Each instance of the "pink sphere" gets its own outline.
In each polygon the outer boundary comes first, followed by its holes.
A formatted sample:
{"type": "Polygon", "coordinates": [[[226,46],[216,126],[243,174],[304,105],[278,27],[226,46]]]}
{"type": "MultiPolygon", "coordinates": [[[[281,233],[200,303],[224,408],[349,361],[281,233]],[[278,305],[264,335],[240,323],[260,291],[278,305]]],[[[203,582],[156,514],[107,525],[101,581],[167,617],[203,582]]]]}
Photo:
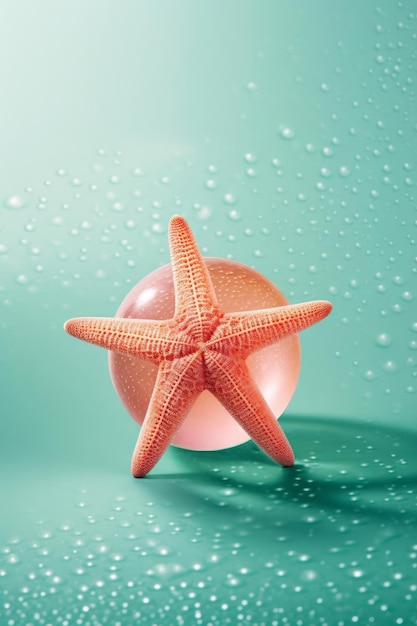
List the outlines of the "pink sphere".
{"type": "MultiPolygon", "coordinates": [[[[221,309],[225,312],[247,311],[286,305],[288,301],[275,285],[262,275],[249,267],[234,261],[215,258],[205,258],[221,309]]],[[[276,417],[280,416],[287,406],[295,390],[299,374],[301,357],[298,335],[293,335],[273,345],[253,353],[247,361],[250,372],[276,417]]],[[[175,446],[195,450],[216,450],[230,447],[246,442],[250,438],[218,401],[208,391],[204,391],[198,398],[172,441],[175,446]]],[[[109,351],[109,365],[112,382],[126,409],[139,424],[143,423],[156,378],[157,366],[147,361],[109,351]]],[[[154,271],[143,279],[130,291],[121,304],[115,317],[164,320],[174,317],[174,292],[171,263],[154,271]]]]}

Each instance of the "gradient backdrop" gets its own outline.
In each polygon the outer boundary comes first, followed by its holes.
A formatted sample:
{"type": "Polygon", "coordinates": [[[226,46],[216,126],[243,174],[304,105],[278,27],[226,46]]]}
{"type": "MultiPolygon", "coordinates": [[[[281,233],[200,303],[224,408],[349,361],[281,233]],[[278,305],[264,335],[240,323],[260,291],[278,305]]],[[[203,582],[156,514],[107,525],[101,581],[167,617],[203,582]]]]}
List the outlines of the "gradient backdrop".
{"type": "Polygon", "coordinates": [[[412,2],[198,0],[16,1],[2,2],[0,9],[0,499],[0,625],[205,624],[417,624],[416,448],[417,444],[416,175],[417,6],[412,2]],[[299,385],[282,421],[296,452],[297,464],[290,472],[273,465],[251,442],[228,451],[202,454],[171,448],[146,481],[133,481],[128,468],[138,428],[123,408],[110,383],[105,352],[69,338],[61,328],[66,318],[82,315],[113,315],[129,289],[151,270],[168,262],[167,221],[174,211],[187,217],[205,255],[231,258],[255,267],[277,284],[291,302],[329,298],[335,307],[330,319],[302,334],[303,362],[299,385]]]}

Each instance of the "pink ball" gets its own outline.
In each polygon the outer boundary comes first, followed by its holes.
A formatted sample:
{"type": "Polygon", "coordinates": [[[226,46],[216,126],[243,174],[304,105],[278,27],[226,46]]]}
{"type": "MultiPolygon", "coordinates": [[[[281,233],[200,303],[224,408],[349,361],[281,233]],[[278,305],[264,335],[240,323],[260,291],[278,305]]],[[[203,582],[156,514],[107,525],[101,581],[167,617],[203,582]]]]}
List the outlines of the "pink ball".
{"type": "MultiPolygon", "coordinates": [[[[273,283],[256,271],[238,262],[216,258],[205,258],[221,309],[225,312],[248,311],[285,305],[289,302],[273,283]]],[[[295,390],[299,374],[301,357],[298,335],[293,335],[273,345],[253,353],[247,361],[250,372],[276,417],[280,416],[287,406],[295,390]]],[[[204,391],[196,401],[172,442],[175,446],[195,450],[216,450],[231,447],[245,442],[251,439],[209,391],[204,391]]],[[[112,382],[126,409],[139,424],[143,423],[156,378],[157,366],[147,361],[109,351],[109,365],[112,382]]],[[[171,263],[154,271],[143,279],[130,291],[121,304],[115,317],[164,320],[174,317],[174,292],[171,263]]]]}

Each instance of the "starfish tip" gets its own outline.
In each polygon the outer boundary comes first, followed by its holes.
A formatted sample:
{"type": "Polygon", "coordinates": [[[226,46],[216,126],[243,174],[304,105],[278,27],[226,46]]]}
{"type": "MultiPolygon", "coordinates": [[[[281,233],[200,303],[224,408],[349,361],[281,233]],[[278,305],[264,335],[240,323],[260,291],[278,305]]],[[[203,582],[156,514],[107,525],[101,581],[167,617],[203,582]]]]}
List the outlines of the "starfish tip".
{"type": "Polygon", "coordinates": [[[69,334],[72,334],[73,324],[74,319],[66,320],[63,326],[64,330],[69,334]]]}
{"type": "Polygon", "coordinates": [[[320,309],[323,315],[323,318],[328,316],[331,312],[333,308],[333,306],[331,302],[327,301],[319,301],[320,307],[320,309]]]}
{"type": "Polygon", "coordinates": [[[64,324],[64,330],[70,335],[79,338],[83,338],[82,333],[83,325],[80,318],[74,318],[67,320],[64,324]]]}
{"type": "Polygon", "coordinates": [[[179,214],[175,214],[173,215],[172,215],[169,221],[169,225],[170,227],[175,226],[181,224],[186,224],[186,220],[180,215],[179,214]]]}

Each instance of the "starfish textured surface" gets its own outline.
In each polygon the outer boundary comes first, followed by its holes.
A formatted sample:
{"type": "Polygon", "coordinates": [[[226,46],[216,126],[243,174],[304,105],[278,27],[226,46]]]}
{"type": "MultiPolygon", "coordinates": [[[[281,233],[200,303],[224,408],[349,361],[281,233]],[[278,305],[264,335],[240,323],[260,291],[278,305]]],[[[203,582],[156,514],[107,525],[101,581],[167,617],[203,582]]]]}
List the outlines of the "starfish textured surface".
{"type": "Polygon", "coordinates": [[[282,429],[249,373],[246,360],[251,353],[310,326],[326,317],[333,307],[328,301],[315,301],[248,312],[224,313],[220,310],[208,270],[190,228],[184,218],[176,215],[171,218],[169,225],[169,238],[175,293],[175,314],[172,319],[163,321],[116,318],[75,318],[66,322],[64,328],[71,335],[107,349],[154,362],[158,367],[157,379],[133,455],[131,469],[133,476],[142,478],[151,470],[163,454],[198,396],[205,389],[214,394],[260,448],[276,461],[286,467],[294,464],[294,454],[282,429]]]}

